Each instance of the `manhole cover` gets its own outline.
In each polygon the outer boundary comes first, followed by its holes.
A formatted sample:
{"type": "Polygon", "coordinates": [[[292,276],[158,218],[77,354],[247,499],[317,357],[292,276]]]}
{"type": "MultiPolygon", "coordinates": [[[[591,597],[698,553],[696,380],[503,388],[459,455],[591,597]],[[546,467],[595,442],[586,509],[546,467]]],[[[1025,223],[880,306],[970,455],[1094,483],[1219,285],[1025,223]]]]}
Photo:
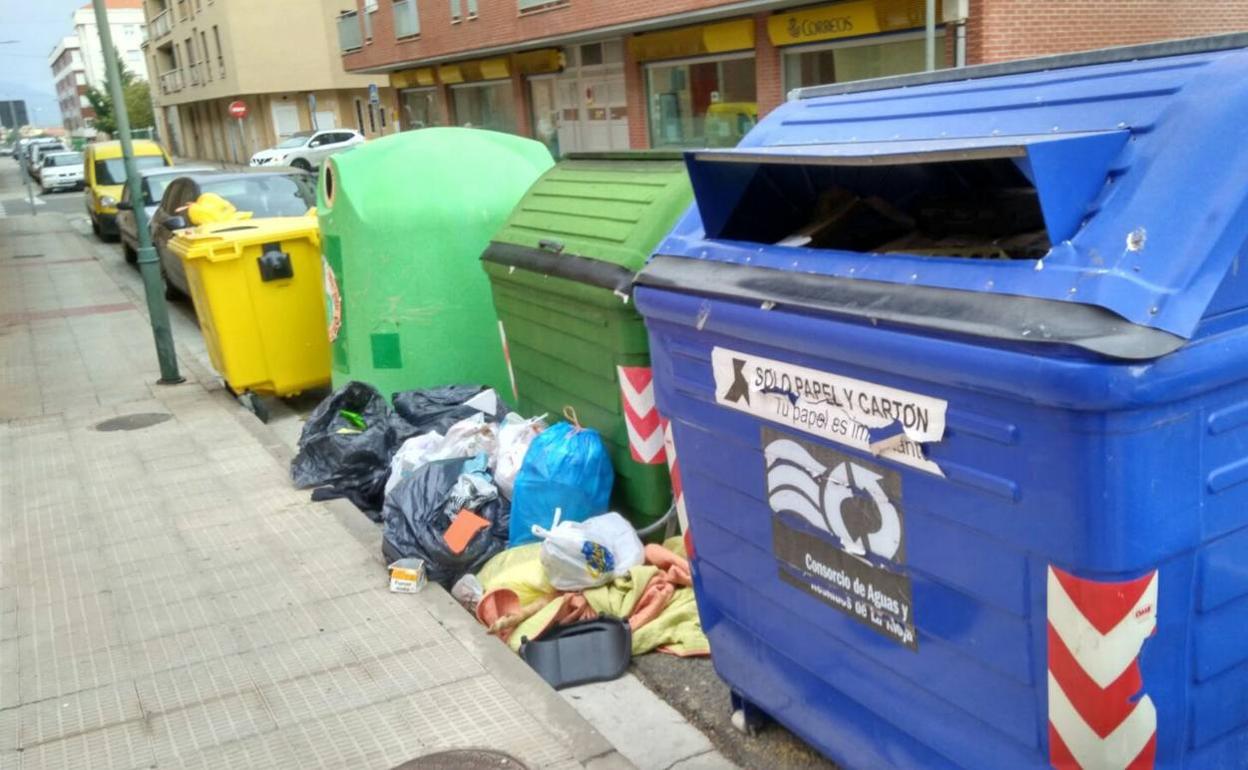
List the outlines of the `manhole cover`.
{"type": "Polygon", "coordinates": [[[525,765],[510,755],[495,751],[480,749],[464,749],[443,751],[417,758],[397,766],[394,770],[527,770],[525,765]]]}
{"type": "Polygon", "coordinates": [[[95,429],[99,431],[127,431],[141,429],[167,421],[171,418],[171,414],[161,413],[137,413],[108,419],[96,424],[95,429]]]}

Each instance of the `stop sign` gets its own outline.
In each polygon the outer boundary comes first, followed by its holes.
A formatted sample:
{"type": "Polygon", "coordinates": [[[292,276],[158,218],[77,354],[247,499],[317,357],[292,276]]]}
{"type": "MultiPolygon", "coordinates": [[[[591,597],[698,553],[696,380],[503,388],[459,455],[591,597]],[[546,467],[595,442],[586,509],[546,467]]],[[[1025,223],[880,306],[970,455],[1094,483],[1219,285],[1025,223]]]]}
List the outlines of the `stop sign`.
{"type": "Polygon", "coordinates": [[[228,114],[232,117],[240,120],[246,117],[248,113],[247,105],[242,101],[233,101],[228,106],[228,114]]]}

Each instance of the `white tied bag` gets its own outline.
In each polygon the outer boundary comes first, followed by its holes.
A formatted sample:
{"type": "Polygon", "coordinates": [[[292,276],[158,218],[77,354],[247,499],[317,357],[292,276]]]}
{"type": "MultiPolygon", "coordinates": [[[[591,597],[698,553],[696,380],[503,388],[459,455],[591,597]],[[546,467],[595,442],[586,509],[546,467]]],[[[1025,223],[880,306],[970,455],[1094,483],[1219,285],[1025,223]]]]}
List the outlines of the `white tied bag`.
{"type": "Polygon", "coordinates": [[[577,591],[603,585],[619,577],[626,576],[632,567],[640,565],[644,559],[644,548],[633,526],[618,513],[611,512],[590,518],[582,522],[559,522],[561,511],[556,510],[554,526],[548,530],[537,525],[532,526],[532,533],[543,540],[539,557],[552,587],[562,591],[577,591]]]}

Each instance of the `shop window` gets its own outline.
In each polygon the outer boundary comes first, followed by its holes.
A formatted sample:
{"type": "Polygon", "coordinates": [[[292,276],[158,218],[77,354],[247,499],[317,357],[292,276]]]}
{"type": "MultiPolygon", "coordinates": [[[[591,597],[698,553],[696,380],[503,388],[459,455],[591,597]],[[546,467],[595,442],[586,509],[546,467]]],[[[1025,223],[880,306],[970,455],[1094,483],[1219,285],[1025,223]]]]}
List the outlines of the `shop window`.
{"type": "Polygon", "coordinates": [[[758,122],[754,57],[648,66],[649,111],[652,146],[733,146],[758,122]]]}
{"type": "MultiPolygon", "coordinates": [[[[921,34],[882,39],[878,42],[858,42],[787,52],[784,56],[784,84],[786,89],[890,76],[922,71],[925,69],[925,40],[921,34]]],[[[945,47],[943,32],[936,39],[937,67],[945,67],[944,54],[945,47]]]]}
{"type": "Polygon", "coordinates": [[[604,63],[603,46],[601,43],[580,45],[581,61],[582,66],[591,66],[600,65],[604,63]]]}
{"type": "Polygon", "coordinates": [[[434,89],[420,89],[418,90],[405,90],[401,92],[400,97],[403,114],[403,130],[409,130],[423,128],[441,124],[436,108],[436,98],[434,89]]]}
{"type": "Polygon", "coordinates": [[[452,94],[456,124],[461,126],[495,130],[510,133],[517,133],[517,124],[513,92],[510,81],[459,86],[452,89],[452,94]]]}

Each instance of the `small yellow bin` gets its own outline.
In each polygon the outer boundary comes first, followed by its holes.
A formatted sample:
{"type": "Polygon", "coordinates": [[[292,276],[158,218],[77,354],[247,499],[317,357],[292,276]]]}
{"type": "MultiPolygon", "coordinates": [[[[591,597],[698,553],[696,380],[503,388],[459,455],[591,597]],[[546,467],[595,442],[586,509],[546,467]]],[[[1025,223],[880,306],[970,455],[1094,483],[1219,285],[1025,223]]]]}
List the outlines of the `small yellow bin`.
{"type": "Polygon", "coordinates": [[[205,225],[180,233],[169,241],[169,250],[183,261],[194,306],[212,363],[236,394],[252,393],[287,397],[330,382],[330,355],[323,296],[323,274],[317,218],[304,216],[233,221],[205,225]]]}

